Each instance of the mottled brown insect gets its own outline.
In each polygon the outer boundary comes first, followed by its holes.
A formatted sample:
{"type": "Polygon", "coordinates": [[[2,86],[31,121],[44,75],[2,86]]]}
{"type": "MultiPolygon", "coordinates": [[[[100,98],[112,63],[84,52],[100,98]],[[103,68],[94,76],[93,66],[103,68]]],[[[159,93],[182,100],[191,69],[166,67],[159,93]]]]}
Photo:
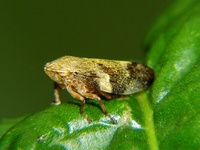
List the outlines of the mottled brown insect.
{"type": "Polygon", "coordinates": [[[82,102],[82,105],[80,111],[83,114],[85,102],[85,98],[98,100],[104,114],[108,115],[107,111],[101,99],[103,96],[107,99],[111,99],[115,97],[119,97],[124,95],[128,95],[146,89],[153,82],[154,78],[154,74],[153,70],[146,66],[145,65],[127,61],[108,60],[102,59],[84,58],[69,56],[65,56],[53,61],[46,64],[44,68],[45,73],[54,81],[55,95],[55,104],[59,104],[61,103],[58,91],[58,89],[67,89],[72,96],[82,102]]]}

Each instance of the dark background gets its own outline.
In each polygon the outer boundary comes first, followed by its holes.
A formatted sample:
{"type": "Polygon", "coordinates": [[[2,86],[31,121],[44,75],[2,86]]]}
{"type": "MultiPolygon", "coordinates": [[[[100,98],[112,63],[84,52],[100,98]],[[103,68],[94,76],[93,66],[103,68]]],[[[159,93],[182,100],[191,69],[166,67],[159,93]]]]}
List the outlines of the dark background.
{"type": "MultiPolygon", "coordinates": [[[[49,107],[51,102],[54,98],[53,93],[53,82],[43,73],[43,67],[46,62],[51,61],[59,57],[66,55],[124,60],[132,60],[142,62],[144,55],[142,51],[142,45],[145,35],[155,19],[169,4],[170,0],[165,1],[153,0],[134,1],[134,0],[121,1],[107,0],[66,0],[60,1],[43,0],[41,1],[21,0],[19,1],[0,1],[0,90],[0,118],[16,117],[25,114],[32,113],[45,108],[49,107]]],[[[62,92],[61,98],[63,102],[71,96],[66,92],[62,92]]]]}

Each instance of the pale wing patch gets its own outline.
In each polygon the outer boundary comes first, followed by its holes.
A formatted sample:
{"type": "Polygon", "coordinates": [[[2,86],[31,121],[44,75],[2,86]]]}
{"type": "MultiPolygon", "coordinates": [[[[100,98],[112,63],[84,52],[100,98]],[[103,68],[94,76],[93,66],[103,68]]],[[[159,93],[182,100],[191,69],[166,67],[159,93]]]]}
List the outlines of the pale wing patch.
{"type": "Polygon", "coordinates": [[[147,87],[145,86],[140,82],[136,80],[134,80],[130,83],[129,84],[126,89],[123,93],[123,95],[127,95],[132,94],[143,90],[147,87]]]}
{"type": "Polygon", "coordinates": [[[108,74],[102,73],[105,75],[103,77],[99,78],[99,84],[100,90],[108,93],[112,93],[112,86],[110,82],[110,76],[108,74]]]}

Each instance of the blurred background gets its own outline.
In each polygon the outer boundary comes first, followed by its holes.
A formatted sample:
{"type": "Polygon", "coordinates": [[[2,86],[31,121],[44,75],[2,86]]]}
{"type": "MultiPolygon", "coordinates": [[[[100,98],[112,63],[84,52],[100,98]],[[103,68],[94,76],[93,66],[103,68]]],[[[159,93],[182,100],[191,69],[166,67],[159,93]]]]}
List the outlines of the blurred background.
{"type": "MultiPolygon", "coordinates": [[[[170,0],[161,1],[159,0],[146,0],[140,1],[128,0],[124,1],[104,0],[95,1],[89,0],[83,0],[79,1],[75,0],[60,0],[56,1],[46,0],[41,1],[37,0],[33,1],[28,0],[12,1],[6,1],[2,0],[0,3],[0,88],[0,119],[17,117],[26,114],[30,114],[49,107],[54,98],[53,91],[53,83],[44,73],[43,68],[45,63],[65,55],[110,59],[131,60],[142,62],[144,57],[142,49],[142,43],[147,32],[153,22],[159,15],[169,4],[170,0]]],[[[62,91],[61,96],[62,102],[72,97],[66,91],[62,91]]]]}

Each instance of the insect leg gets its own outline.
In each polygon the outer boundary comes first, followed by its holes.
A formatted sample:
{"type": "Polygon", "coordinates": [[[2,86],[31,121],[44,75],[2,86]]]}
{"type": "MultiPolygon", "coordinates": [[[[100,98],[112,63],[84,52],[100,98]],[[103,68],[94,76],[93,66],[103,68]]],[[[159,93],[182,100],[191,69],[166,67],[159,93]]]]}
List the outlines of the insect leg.
{"type": "Polygon", "coordinates": [[[101,98],[96,94],[84,92],[80,91],[80,94],[87,98],[91,99],[95,99],[100,100],[101,98]]]}
{"type": "Polygon", "coordinates": [[[99,101],[100,103],[101,108],[104,114],[107,115],[108,115],[108,113],[105,106],[104,105],[103,101],[101,99],[98,95],[91,93],[81,92],[82,95],[87,98],[91,99],[95,99],[99,101]]]}
{"type": "MultiPolygon", "coordinates": [[[[103,113],[111,119],[114,124],[117,124],[117,121],[112,117],[110,115],[107,111],[105,106],[103,102],[99,96],[95,94],[91,93],[81,93],[82,95],[86,97],[91,99],[95,99],[99,101],[101,109],[102,109],[103,113]]],[[[110,97],[107,95],[106,95],[106,96],[110,97]]]]}
{"type": "Polygon", "coordinates": [[[100,101],[100,105],[104,114],[110,118],[114,124],[117,124],[117,122],[114,118],[110,116],[110,113],[109,115],[104,104],[102,100],[100,98],[99,103],[100,101]]]}
{"type": "Polygon", "coordinates": [[[84,111],[85,102],[85,98],[75,91],[74,90],[72,86],[68,85],[67,88],[67,89],[72,96],[77,99],[81,101],[82,103],[80,110],[81,115],[84,111]]]}
{"type": "Polygon", "coordinates": [[[102,100],[100,99],[98,99],[99,102],[102,110],[105,115],[108,115],[108,113],[104,104],[102,100]]]}
{"type": "Polygon", "coordinates": [[[85,114],[84,114],[85,100],[85,98],[79,94],[75,91],[74,91],[73,87],[68,85],[67,88],[67,89],[72,96],[77,99],[81,101],[82,103],[82,104],[80,108],[80,114],[81,114],[87,119],[88,123],[91,123],[93,121],[85,114]]]}
{"type": "Polygon", "coordinates": [[[111,99],[112,98],[111,94],[103,92],[104,91],[98,91],[99,93],[100,94],[106,98],[107,99],[111,99]]]}
{"type": "Polygon", "coordinates": [[[52,104],[59,105],[61,102],[59,93],[58,88],[59,90],[59,86],[55,81],[54,83],[54,91],[55,99],[52,103],[52,104]]]}

